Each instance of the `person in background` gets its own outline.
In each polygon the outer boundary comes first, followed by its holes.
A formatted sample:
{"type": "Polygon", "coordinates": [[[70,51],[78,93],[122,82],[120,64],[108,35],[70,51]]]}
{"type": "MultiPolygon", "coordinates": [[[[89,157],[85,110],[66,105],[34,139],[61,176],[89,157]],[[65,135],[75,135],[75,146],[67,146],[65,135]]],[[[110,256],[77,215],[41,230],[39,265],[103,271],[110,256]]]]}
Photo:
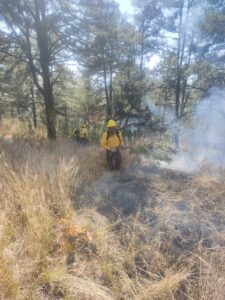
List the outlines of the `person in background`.
{"type": "Polygon", "coordinates": [[[106,157],[108,165],[110,170],[119,170],[120,167],[122,162],[121,156],[120,149],[123,144],[122,136],[119,130],[118,129],[116,122],[113,120],[109,120],[107,124],[107,128],[106,132],[103,133],[101,140],[101,145],[106,151],[106,157]]]}
{"type": "Polygon", "coordinates": [[[73,137],[77,143],[78,141],[79,143],[80,138],[79,129],[77,128],[76,127],[73,133],[73,137]]]}
{"type": "Polygon", "coordinates": [[[79,142],[82,144],[87,144],[88,142],[88,130],[86,125],[83,120],[80,124],[79,133],[79,142]]]}

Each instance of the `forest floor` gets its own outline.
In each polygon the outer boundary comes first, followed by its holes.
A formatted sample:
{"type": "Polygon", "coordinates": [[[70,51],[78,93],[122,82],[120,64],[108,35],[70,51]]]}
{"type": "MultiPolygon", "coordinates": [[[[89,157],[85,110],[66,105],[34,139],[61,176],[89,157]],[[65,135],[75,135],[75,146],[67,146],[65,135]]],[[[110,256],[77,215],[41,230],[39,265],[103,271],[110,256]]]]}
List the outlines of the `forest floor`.
{"type": "Polygon", "coordinates": [[[0,206],[0,299],[132,299],[139,300],[144,299],[167,300],[204,299],[223,300],[225,295],[225,195],[224,174],[214,175],[207,169],[192,173],[188,173],[157,167],[150,161],[146,166],[124,151],[124,165],[121,171],[110,172],[106,169],[104,152],[95,146],[79,147],[71,142],[61,141],[56,142],[16,141],[1,141],[0,173],[1,183],[0,206]]]}

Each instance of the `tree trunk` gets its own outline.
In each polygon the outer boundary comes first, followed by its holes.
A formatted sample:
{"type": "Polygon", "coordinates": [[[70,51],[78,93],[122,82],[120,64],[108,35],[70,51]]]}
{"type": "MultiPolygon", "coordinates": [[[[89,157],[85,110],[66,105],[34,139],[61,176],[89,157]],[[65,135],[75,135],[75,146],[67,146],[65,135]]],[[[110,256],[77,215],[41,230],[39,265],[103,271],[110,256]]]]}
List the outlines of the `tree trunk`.
{"type": "Polygon", "coordinates": [[[106,103],[106,118],[108,121],[111,117],[112,119],[112,112],[110,100],[109,95],[107,81],[107,73],[105,65],[104,67],[104,87],[105,91],[106,103]]]}
{"type": "Polygon", "coordinates": [[[66,103],[64,108],[65,118],[65,124],[64,133],[67,137],[68,135],[69,130],[68,121],[68,114],[67,105],[66,103]]]}
{"type": "MultiPolygon", "coordinates": [[[[180,113],[181,118],[184,114],[186,106],[188,102],[188,100],[191,94],[191,92],[188,92],[187,89],[187,79],[186,79],[183,85],[182,101],[180,113]]],[[[189,67],[191,63],[192,48],[190,47],[189,46],[188,54],[188,58],[187,67],[189,67]]],[[[187,27],[186,29],[185,27],[185,41],[186,39],[187,27]]],[[[191,43],[192,45],[193,39],[193,35],[192,33],[191,43]]],[[[188,17],[189,9],[188,11],[187,9],[187,19],[188,17]]],[[[184,54],[184,49],[183,51],[183,56],[184,54]]]]}
{"type": "Polygon", "coordinates": [[[168,99],[168,93],[167,88],[165,88],[164,101],[163,109],[162,120],[162,125],[164,126],[165,125],[165,121],[166,107],[168,99]]]}
{"type": "Polygon", "coordinates": [[[43,87],[43,92],[45,107],[47,125],[47,129],[48,139],[56,139],[55,116],[55,109],[53,93],[51,81],[50,76],[50,69],[49,71],[50,63],[49,54],[48,39],[46,23],[45,12],[45,0],[35,1],[35,30],[36,28],[38,46],[40,54],[40,62],[42,71],[43,87]]]}
{"type": "Polygon", "coordinates": [[[141,80],[145,79],[144,78],[144,72],[143,68],[144,58],[144,38],[142,35],[141,40],[141,46],[140,61],[140,68],[141,80]]]}
{"type": "Polygon", "coordinates": [[[33,122],[34,128],[37,128],[37,121],[36,112],[36,108],[34,96],[33,83],[31,86],[31,92],[32,102],[32,106],[33,122]]]}
{"type": "Polygon", "coordinates": [[[184,4],[182,1],[181,4],[179,16],[179,26],[178,37],[177,56],[177,67],[176,82],[175,101],[175,146],[176,150],[179,150],[179,123],[178,125],[180,114],[179,112],[180,108],[180,101],[181,81],[181,68],[183,59],[184,41],[183,42],[183,47],[181,47],[182,31],[183,10],[184,4]]]}
{"type": "Polygon", "coordinates": [[[44,84],[44,98],[46,115],[47,125],[47,129],[48,139],[56,139],[55,118],[55,113],[54,109],[55,109],[54,105],[54,101],[53,96],[51,84],[48,82],[44,84]]]}
{"type": "Polygon", "coordinates": [[[11,109],[11,117],[13,121],[14,119],[14,111],[12,107],[11,109]]]}
{"type": "Polygon", "coordinates": [[[110,114],[112,118],[112,105],[113,89],[113,81],[112,83],[113,79],[113,73],[112,64],[110,67],[110,76],[109,91],[109,100],[110,114]]]}
{"type": "Polygon", "coordinates": [[[178,120],[179,120],[180,112],[179,114],[180,106],[180,98],[181,84],[181,80],[180,67],[178,67],[177,74],[176,88],[175,101],[175,119],[178,120]]]}

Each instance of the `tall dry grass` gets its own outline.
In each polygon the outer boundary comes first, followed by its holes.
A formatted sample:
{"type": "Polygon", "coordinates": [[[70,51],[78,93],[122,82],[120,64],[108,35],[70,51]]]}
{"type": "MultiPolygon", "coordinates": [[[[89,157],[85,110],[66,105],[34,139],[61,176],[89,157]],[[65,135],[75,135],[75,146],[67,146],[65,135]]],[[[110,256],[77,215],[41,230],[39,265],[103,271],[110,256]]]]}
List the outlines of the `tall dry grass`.
{"type": "MultiPolygon", "coordinates": [[[[83,275],[79,277],[70,275],[64,261],[70,250],[65,249],[60,253],[64,240],[72,245],[68,236],[61,236],[63,230],[60,226],[62,220],[70,220],[72,229],[76,223],[72,222],[77,217],[73,206],[76,202],[76,192],[83,183],[83,174],[91,172],[92,166],[84,150],[71,144],[57,143],[48,143],[41,145],[19,142],[21,143],[1,144],[0,172],[1,186],[0,205],[1,209],[0,230],[0,259],[1,263],[0,294],[0,299],[46,299],[58,294],[64,297],[72,298],[79,294],[84,295],[88,300],[94,291],[102,299],[109,299],[107,289],[96,283],[83,275]]],[[[93,149],[92,161],[96,161],[96,155],[93,149]]],[[[74,240],[79,239],[76,230],[74,234],[74,240]]],[[[96,178],[92,171],[92,179],[96,178]]],[[[80,242],[85,243],[85,239],[80,242]]]]}
{"type": "MultiPolygon", "coordinates": [[[[153,253],[153,247],[142,241],[137,232],[146,230],[138,221],[130,220],[130,225],[135,227],[130,236],[122,228],[123,221],[119,220],[113,225],[106,217],[101,215],[94,209],[73,209],[80,206],[77,200],[83,190],[83,186],[94,182],[105,170],[103,154],[93,146],[81,148],[71,143],[65,142],[22,142],[1,143],[0,169],[1,187],[0,204],[1,208],[0,223],[0,299],[146,299],[150,296],[156,300],[160,287],[161,277],[157,275],[151,282],[151,265],[155,259],[153,253]],[[139,268],[138,258],[145,260],[145,266],[139,268]],[[115,229],[121,221],[120,229],[115,229]]],[[[187,275],[172,269],[163,279],[162,286],[162,294],[165,300],[175,291],[187,275]]],[[[155,273],[159,272],[166,264],[155,248],[155,254],[161,261],[155,265],[155,273]]]]}
{"type": "Polygon", "coordinates": [[[132,299],[136,300],[149,299],[167,300],[204,299],[223,300],[225,291],[224,247],[225,236],[222,222],[220,231],[207,218],[214,214],[224,216],[224,200],[225,192],[224,181],[205,176],[184,177],[171,173],[163,173],[151,180],[151,188],[157,190],[157,202],[155,207],[146,207],[146,216],[156,215],[158,223],[153,228],[147,220],[142,220],[143,211],[136,215],[111,221],[97,211],[97,201],[89,208],[79,203],[86,197],[85,188],[93,185],[97,179],[105,174],[105,155],[95,146],[80,147],[67,141],[52,142],[42,141],[20,141],[8,143],[2,141],[0,145],[0,183],[1,187],[0,206],[0,299],[91,299],[95,300],[106,299],[132,299]],[[185,218],[190,212],[177,210],[175,204],[181,201],[189,201],[193,211],[201,211],[212,229],[214,236],[213,244],[209,246],[200,241],[197,248],[184,253],[179,253],[171,241],[177,236],[178,232],[173,231],[171,219],[185,218]]]}

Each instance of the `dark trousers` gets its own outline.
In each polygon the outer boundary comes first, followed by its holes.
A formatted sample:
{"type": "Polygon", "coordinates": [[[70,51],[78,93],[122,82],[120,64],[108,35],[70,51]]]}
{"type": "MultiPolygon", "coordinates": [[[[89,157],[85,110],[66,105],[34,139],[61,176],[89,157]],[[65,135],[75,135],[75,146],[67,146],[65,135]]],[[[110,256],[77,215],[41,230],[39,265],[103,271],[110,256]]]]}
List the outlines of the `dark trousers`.
{"type": "Polygon", "coordinates": [[[79,143],[85,145],[89,142],[88,141],[87,138],[83,137],[80,137],[79,139],[79,143]]]}
{"type": "Polygon", "coordinates": [[[121,159],[121,154],[119,150],[117,150],[114,152],[108,151],[107,149],[106,154],[107,162],[110,169],[111,170],[119,170],[119,169],[121,165],[122,160],[121,159]]]}

